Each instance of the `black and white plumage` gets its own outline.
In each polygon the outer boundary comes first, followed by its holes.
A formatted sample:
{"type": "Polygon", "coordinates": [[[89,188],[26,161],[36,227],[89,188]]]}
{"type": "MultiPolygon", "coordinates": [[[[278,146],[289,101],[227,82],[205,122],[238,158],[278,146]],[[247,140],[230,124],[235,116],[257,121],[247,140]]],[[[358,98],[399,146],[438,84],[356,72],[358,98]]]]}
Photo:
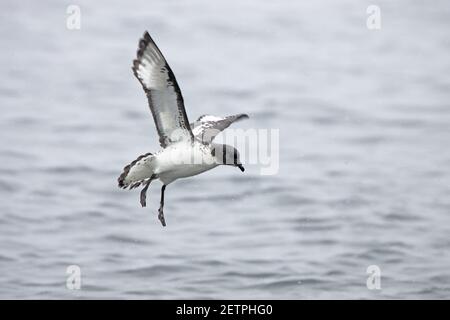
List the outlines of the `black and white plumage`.
{"type": "Polygon", "coordinates": [[[244,114],[231,115],[233,116],[220,117],[208,115],[203,115],[198,118],[194,123],[191,123],[191,127],[194,137],[206,143],[211,143],[214,138],[222,131],[228,127],[234,122],[239,120],[248,118],[248,115],[244,114]]]}
{"type": "Polygon", "coordinates": [[[132,189],[144,185],[140,197],[141,206],[146,207],[146,193],[151,181],[158,179],[163,183],[158,217],[164,227],[166,225],[163,212],[164,200],[164,193],[167,185],[178,179],[199,174],[220,165],[228,165],[238,167],[242,172],[244,169],[237,150],[233,146],[215,144],[213,141],[217,134],[228,127],[234,122],[249,117],[245,114],[241,114],[224,117],[217,117],[209,115],[204,115],[198,118],[196,122],[190,124],[185,109],[182,94],[174,75],[166,60],[149,34],[145,32],[139,43],[136,59],[133,62],[132,70],[144,89],[159,137],[159,141],[162,149],[155,154],[147,153],[142,155],[125,167],[118,179],[119,187],[132,189]]]}
{"type": "Polygon", "coordinates": [[[182,95],[174,75],[170,67],[162,54],[148,33],[149,32],[145,32],[143,37],[140,41],[136,59],[134,60],[132,69],[134,74],[141,84],[146,94],[153,117],[160,139],[160,145],[164,147],[173,142],[184,140],[193,140],[193,136],[189,124],[185,109],[182,95]]]}

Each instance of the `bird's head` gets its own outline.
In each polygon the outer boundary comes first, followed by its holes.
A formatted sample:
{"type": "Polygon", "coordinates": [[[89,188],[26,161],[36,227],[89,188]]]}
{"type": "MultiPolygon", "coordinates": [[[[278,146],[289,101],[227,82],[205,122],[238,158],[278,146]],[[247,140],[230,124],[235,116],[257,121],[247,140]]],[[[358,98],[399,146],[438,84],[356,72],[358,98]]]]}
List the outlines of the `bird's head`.
{"type": "Polygon", "coordinates": [[[245,170],[240,160],[239,153],[235,147],[228,145],[220,145],[218,144],[213,147],[211,153],[216,160],[218,164],[224,165],[228,165],[238,167],[243,173],[245,170]]]}

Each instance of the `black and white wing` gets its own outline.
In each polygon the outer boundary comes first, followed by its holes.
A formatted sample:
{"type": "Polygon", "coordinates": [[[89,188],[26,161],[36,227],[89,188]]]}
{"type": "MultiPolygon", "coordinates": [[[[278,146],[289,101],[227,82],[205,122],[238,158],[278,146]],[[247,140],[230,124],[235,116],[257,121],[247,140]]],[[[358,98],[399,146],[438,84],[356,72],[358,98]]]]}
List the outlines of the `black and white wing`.
{"type": "Polygon", "coordinates": [[[239,114],[225,117],[220,117],[208,115],[203,115],[198,118],[194,123],[191,123],[192,133],[194,134],[195,138],[200,140],[204,143],[211,143],[216,136],[222,131],[228,127],[234,122],[239,120],[248,118],[248,115],[244,114],[239,114]]]}
{"type": "Polygon", "coordinates": [[[137,53],[137,58],[133,61],[133,65],[132,69],[136,77],[142,85],[148,99],[149,104],[159,136],[160,146],[165,147],[171,143],[183,140],[193,140],[193,136],[185,110],[182,94],[172,71],[164,57],[148,33],[146,31],[139,43],[139,47],[137,53]]]}

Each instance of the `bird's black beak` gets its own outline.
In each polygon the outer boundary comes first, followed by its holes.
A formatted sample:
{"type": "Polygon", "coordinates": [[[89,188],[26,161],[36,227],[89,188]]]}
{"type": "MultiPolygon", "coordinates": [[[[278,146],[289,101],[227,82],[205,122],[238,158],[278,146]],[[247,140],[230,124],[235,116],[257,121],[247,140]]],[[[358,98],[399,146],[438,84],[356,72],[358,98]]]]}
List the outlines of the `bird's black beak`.
{"type": "Polygon", "coordinates": [[[243,173],[245,170],[245,169],[242,164],[238,164],[237,166],[243,173]]]}

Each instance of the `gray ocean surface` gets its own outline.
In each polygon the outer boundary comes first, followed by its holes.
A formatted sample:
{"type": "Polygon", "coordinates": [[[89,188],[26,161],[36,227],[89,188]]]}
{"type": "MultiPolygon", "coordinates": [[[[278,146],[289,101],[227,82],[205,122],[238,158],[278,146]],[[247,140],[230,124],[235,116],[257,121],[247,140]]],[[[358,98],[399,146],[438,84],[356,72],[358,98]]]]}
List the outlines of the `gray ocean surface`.
{"type": "Polygon", "coordinates": [[[112,3],[108,1],[74,1],[81,8],[81,30],[66,29],[66,1],[20,1],[4,0],[0,2],[1,74],[0,99],[0,298],[41,299],[171,299],[311,299],[450,298],[450,7],[448,1],[376,1],[381,10],[381,30],[368,30],[366,9],[373,1],[346,0],[342,1],[132,1],[112,3]],[[279,129],[279,169],[277,175],[261,176],[259,164],[247,165],[245,174],[232,167],[220,167],[196,177],[177,181],[167,188],[165,213],[168,226],[163,229],[157,219],[160,185],[155,182],[149,189],[147,209],[139,206],[139,191],[119,190],[116,180],[123,167],[141,154],[159,150],[158,139],[142,88],[131,72],[139,37],[148,30],[167,58],[183,91],[188,117],[192,121],[202,114],[226,115],[247,112],[251,119],[234,124],[233,128],[279,129]],[[66,286],[68,265],[81,267],[81,290],[69,290],[66,286]],[[366,269],[373,264],[381,269],[381,290],[368,290],[366,269]]]}

